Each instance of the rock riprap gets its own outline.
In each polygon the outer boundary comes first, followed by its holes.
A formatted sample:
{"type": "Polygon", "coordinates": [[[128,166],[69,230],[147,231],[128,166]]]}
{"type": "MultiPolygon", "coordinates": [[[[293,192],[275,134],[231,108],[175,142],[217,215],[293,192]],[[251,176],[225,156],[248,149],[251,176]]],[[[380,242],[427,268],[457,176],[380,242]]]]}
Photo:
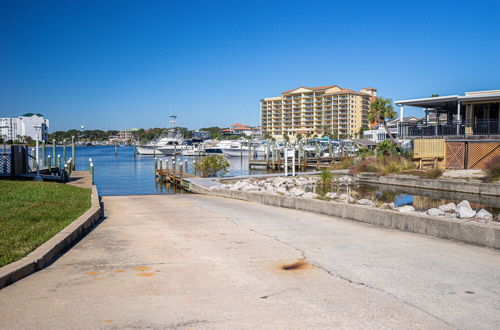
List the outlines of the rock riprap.
{"type": "MultiPolygon", "coordinates": [[[[323,197],[302,186],[310,186],[319,184],[319,178],[314,176],[300,176],[298,177],[277,177],[262,179],[246,179],[237,181],[231,184],[224,184],[211,187],[212,190],[225,190],[249,192],[257,192],[275,195],[281,195],[309,199],[322,199],[337,202],[362,205],[366,207],[383,209],[434,217],[448,218],[458,220],[467,220],[484,223],[490,223],[500,225],[500,214],[496,217],[486,210],[482,209],[476,212],[466,199],[457,204],[451,202],[426,210],[417,210],[411,205],[405,205],[397,207],[393,202],[385,203],[378,203],[370,199],[364,198],[357,200],[353,197],[343,193],[331,192],[326,192],[323,197]]],[[[343,176],[335,179],[338,184],[350,184],[353,182],[351,176],[343,176]]]]}

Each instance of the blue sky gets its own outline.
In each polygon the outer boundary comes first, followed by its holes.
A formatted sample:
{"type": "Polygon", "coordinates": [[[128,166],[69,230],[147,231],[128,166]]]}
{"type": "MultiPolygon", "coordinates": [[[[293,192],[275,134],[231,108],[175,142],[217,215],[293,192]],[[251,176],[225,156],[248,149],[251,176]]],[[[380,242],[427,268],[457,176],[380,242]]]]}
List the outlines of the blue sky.
{"type": "MultiPolygon", "coordinates": [[[[83,124],[90,129],[120,129],[130,127],[167,127],[170,105],[180,125],[195,128],[215,125],[226,126],[235,122],[257,124],[259,120],[259,101],[261,97],[277,96],[284,90],[300,86],[317,86],[333,84],[354,89],[370,86],[377,87],[381,96],[398,99],[462,93],[471,90],[500,89],[500,1],[399,1],[395,2],[301,1],[150,1],[146,0],[60,1],[0,1],[0,116],[16,116],[26,112],[41,112],[51,120],[51,131],[76,128],[83,124]]],[[[407,115],[419,115],[418,109],[411,109],[407,115]]]]}

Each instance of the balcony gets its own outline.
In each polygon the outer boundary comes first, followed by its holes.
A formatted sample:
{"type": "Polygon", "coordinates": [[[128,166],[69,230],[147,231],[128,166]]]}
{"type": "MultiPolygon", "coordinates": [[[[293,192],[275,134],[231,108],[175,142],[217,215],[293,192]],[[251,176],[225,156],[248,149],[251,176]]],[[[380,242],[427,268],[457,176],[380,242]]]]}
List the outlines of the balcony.
{"type": "Polygon", "coordinates": [[[471,135],[484,135],[488,136],[493,135],[500,135],[500,127],[498,119],[491,119],[489,120],[477,120],[474,122],[470,121],[456,122],[449,122],[441,124],[408,123],[403,123],[402,127],[399,128],[403,130],[403,136],[415,137],[422,136],[452,136],[456,135],[460,136],[471,135]],[[468,127],[471,133],[466,133],[468,127]]]}

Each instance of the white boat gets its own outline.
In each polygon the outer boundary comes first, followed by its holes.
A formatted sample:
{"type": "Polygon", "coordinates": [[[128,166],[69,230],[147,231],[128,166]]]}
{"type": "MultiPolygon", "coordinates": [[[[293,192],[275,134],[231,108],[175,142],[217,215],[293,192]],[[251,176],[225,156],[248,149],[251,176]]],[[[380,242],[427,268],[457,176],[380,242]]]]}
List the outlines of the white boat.
{"type": "MultiPolygon", "coordinates": [[[[222,141],[218,146],[226,157],[248,157],[249,151],[248,143],[243,143],[239,141],[222,141]]],[[[261,157],[265,155],[265,148],[261,144],[257,146],[253,146],[251,151],[253,157],[261,157]]]]}
{"type": "Polygon", "coordinates": [[[197,146],[191,145],[189,146],[185,146],[184,150],[183,148],[182,151],[182,155],[185,156],[199,156],[197,155],[204,156],[205,154],[205,152],[203,146],[199,147],[197,146]]]}
{"type": "Polygon", "coordinates": [[[161,137],[157,140],[144,145],[137,146],[137,152],[142,155],[164,155],[168,156],[172,155],[176,153],[181,153],[186,146],[182,144],[184,141],[179,133],[172,129],[167,132],[165,136],[161,137]]]}

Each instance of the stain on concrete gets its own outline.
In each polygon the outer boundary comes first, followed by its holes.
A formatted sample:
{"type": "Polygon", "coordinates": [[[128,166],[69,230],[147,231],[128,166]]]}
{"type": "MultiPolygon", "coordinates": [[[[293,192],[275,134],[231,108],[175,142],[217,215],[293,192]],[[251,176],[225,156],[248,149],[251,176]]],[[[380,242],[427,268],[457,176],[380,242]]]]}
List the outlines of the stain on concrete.
{"type": "Polygon", "coordinates": [[[89,271],[84,274],[91,275],[89,276],[100,274],[96,271],[89,271]]]}
{"type": "Polygon", "coordinates": [[[123,273],[126,271],[124,270],[116,270],[113,272],[118,273],[123,273]]]}
{"type": "Polygon", "coordinates": [[[149,272],[142,272],[144,273],[140,273],[136,274],[136,276],[149,277],[153,276],[156,274],[149,272]]]}
{"type": "Polygon", "coordinates": [[[114,321],[112,320],[105,320],[104,322],[108,323],[112,323],[114,321]]]}
{"type": "Polygon", "coordinates": [[[281,265],[280,267],[282,270],[291,271],[295,271],[310,268],[311,266],[310,264],[301,259],[293,263],[281,265]]]}
{"type": "Polygon", "coordinates": [[[143,272],[146,271],[151,270],[152,267],[148,266],[137,266],[132,268],[133,271],[139,271],[143,272]]]}

